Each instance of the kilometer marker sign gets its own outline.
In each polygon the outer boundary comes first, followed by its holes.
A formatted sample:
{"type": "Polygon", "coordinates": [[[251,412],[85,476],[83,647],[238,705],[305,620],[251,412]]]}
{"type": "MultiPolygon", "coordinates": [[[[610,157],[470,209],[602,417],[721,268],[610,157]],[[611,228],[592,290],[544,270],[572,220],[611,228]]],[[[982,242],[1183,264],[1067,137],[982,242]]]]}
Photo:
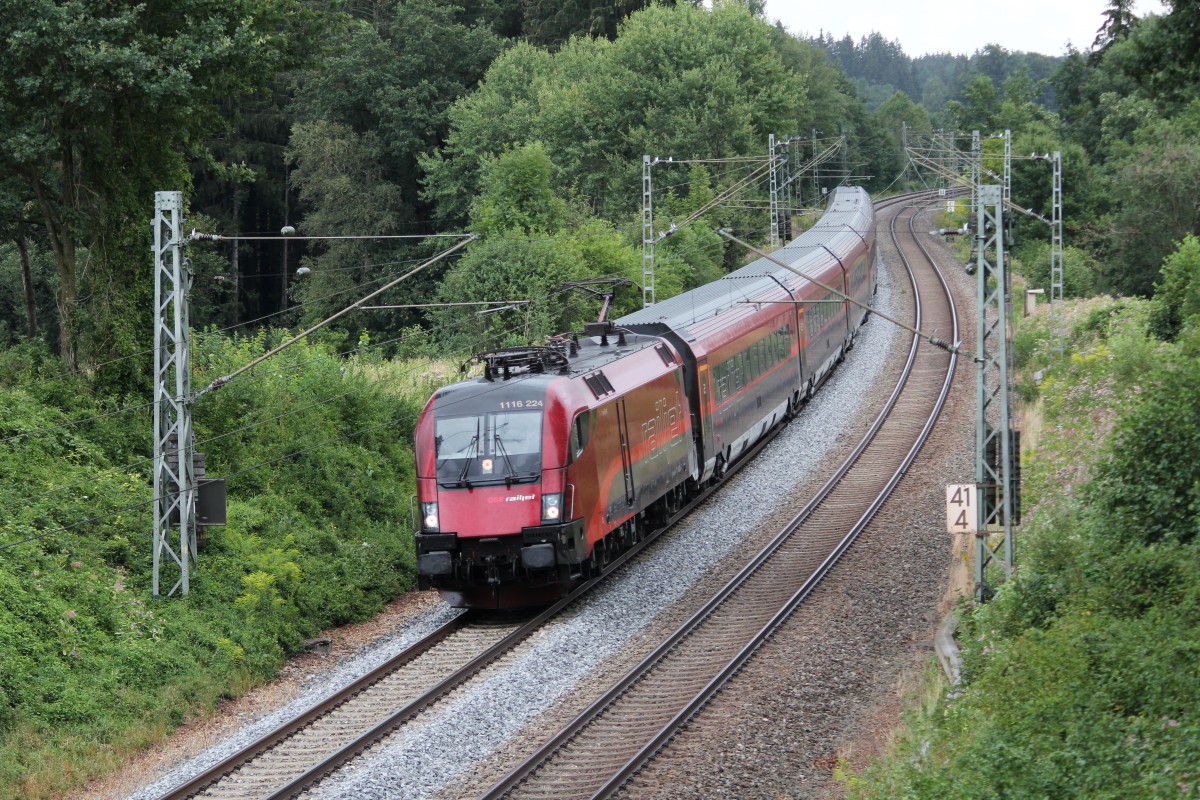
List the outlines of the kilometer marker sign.
{"type": "Polygon", "coordinates": [[[977,522],[977,515],[975,505],[977,498],[977,487],[973,484],[952,484],[946,486],[946,511],[947,531],[952,534],[970,534],[976,532],[977,522]]]}

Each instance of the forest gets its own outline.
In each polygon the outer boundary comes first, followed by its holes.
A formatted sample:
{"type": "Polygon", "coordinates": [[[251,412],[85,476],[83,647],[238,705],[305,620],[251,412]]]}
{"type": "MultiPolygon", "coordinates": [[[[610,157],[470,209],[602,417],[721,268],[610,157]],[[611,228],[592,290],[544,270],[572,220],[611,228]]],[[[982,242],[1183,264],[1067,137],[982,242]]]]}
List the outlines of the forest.
{"type": "MultiPolygon", "coordinates": [[[[843,165],[822,174],[817,189],[852,175],[877,194],[921,186],[903,152],[901,131],[1012,131],[1015,154],[1062,152],[1065,178],[1066,292],[1080,308],[1066,362],[1052,363],[1036,323],[1017,333],[1021,365],[1059,377],[1040,386],[1025,376],[1021,397],[1067,415],[1081,410],[1053,399],[1089,380],[1113,393],[1114,435],[1146,446],[1112,450],[1082,499],[1046,501],[1047,521],[1125,554],[1128,572],[1113,572],[1105,593],[1070,576],[1104,572],[1102,546],[1064,554],[1048,532],[1031,551],[1028,574],[990,606],[966,615],[968,629],[1013,644],[1053,632],[1128,585],[1172,599],[1124,607],[1118,623],[1138,642],[1146,620],[1169,610],[1182,654],[1200,648],[1195,537],[1200,510],[1200,448],[1142,435],[1166,413],[1193,438],[1200,311],[1200,19],[1191,0],[1169,0],[1167,14],[1137,18],[1128,0],[1111,0],[1091,48],[1044,56],[991,45],[973,54],[910,57],[882,31],[860,40],[797,36],[767,20],[762,3],[504,0],[239,0],[235,2],[43,0],[4,4],[0,69],[0,774],[0,796],[51,797],[103,773],[219,702],[271,677],[305,639],[330,626],[365,618],[411,587],[412,424],[428,393],[476,351],[535,340],[594,318],[602,301],[567,285],[596,278],[624,278],[613,313],[640,305],[642,155],[655,156],[655,224],[687,219],[766,158],[767,136],[845,138],[843,165]],[[187,229],[226,235],[226,240],[190,243],[193,382],[206,385],[447,248],[457,235],[477,234],[469,246],[230,385],[196,401],[196,433],[209,473],[229,478],[229,525],[208,530],[188,598],[150,599],[151,412],[154,298],[151,218],[155,190],[183,191],[187,229]],[[1111,521],[1144,511],[1162,523],[1135,538],[1111,521]],[[1135,479],[1163,459],[1175,465],[1144,492],[1135,479]],[[1078,520],[1074,503],[1108,520],[1078,520]]],[[[721,226],[763,243],[770,229],[764,186],[714,208],[657,246],[659,298],[711,281],[744,258],[714,231],[721,226]]],[[[850,783],[865,796],[943,796],[900,750],[897,762],[850,783]]],[[[1014,262],[1030,287],[1049,283],[1049,233],[1036,218],[1016,220],[1014,262]]],[[[1154,707],[1113,700],[1098,719],[1169,719],[1176,746],[1198,748],[1198,721],[1175,710],[1176,694],[1154,707]]],[[[1044,163],[1015,161],[1012,194],[1022,206],[1047,213],[1052,191],[1044,163]]],[[[943,719],[914,720],[915,738],[947,748],[962,734],[943,719]]],[[[986,653],[968,654],[980,692],[998,690],[986,653]]],[[[1112,753],[1097,759],[1097,782],[1113,778],[1112,753]]]]}

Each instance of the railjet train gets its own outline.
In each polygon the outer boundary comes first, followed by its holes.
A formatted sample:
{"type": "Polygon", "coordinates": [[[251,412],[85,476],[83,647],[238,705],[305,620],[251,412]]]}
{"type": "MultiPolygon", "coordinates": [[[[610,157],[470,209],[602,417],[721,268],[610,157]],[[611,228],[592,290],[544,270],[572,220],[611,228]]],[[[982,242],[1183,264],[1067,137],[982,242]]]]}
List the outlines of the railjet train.
{"type": "MultiPolygon", "coordinates": [[[[852,345],[867,311],[763,257],[711,283],[542,347],[515,348],[476,356],[485,366],[484,376],[442,387],[427,402],[416,427],[418,529],[416,539],[419,587],[436,588],[451,605],[484,608],[511,607],[549,601],[566,592],[575,581],[598,574],[605,564],[677,512],[700,488],[720,479],[729,466],[812,395],[852,345]]],[[[834,192],[819,223],[773,255],[816,280],[867,304],[877,285],[877,259],[872,202],[864,189],[844,186],[834,192]]]]}

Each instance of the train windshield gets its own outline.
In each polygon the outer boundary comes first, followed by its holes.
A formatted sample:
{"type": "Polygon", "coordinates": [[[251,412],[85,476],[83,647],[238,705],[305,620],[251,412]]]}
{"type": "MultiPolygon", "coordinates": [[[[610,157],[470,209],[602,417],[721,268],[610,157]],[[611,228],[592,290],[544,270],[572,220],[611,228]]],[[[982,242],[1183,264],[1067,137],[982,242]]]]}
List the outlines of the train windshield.
{"type": "Polygon", "coordinates": [[[436,468],[439,485],[468,488],[472,486],[534,482],[540,478],[541,470],[542,415],[540,411],[500,411],[474,415],[437,417],[435,429],[436,468]]]}

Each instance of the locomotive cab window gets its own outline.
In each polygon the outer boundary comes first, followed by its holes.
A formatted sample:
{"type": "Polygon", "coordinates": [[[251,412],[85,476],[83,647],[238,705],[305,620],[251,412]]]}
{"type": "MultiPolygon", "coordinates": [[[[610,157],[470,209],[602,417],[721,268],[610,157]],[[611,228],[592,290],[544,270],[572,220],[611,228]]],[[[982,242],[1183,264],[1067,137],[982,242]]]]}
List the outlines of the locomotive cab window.
{"type": "Polygon", "coordinates": [[[568,449],[568,463],[574,462],[582,453],[586,447],[590,438],[591,430],[591,419],[590,412],[585,411],[576,417],[571,427],[568,449]]]}
{"type": "Polygon", "coordinates": [[[435,450],[437,477],[440,485],[466,488],[475,485],[507,484],[535,481],[540,478],[542,463],[541,455],[542,411],[510,411],[504,410],[472,415],[438,417],[435,424],[435,450]]]}

